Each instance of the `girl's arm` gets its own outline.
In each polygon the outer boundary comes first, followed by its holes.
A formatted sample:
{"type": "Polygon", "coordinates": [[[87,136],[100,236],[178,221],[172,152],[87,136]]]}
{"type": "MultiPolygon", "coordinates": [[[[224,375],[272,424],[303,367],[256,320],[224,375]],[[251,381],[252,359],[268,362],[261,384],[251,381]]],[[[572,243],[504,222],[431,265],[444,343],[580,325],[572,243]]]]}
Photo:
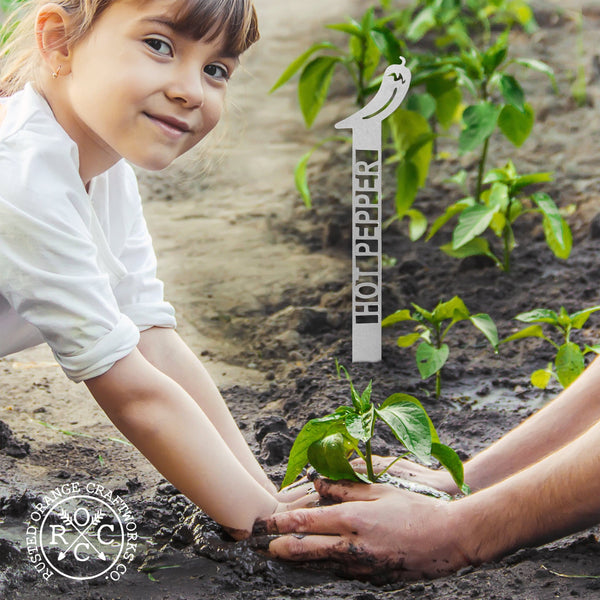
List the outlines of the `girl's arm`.
{"type": "Polygon", "coordinates": [[[155,327],[142,332],[138,348],[144,357],[156,368],[181,386],[194,400],[213,424],[225,442],[238,460],[260,485],[274,495],[277,491],[275,485],[270,481],[254,456],[231,415],[219,391],[201,362],[173,329],[155,327]]]}
{"type": "MultiPolygon", "coordinates": [[[[150,364],[137,349],[118,361],[103,375],[86,380],[86,385],[101,407],[116,426],[171,483],[218,522],[230,529],[233,536],[240,539],[249,535],[256,517],[269,515],[283,507],[248,471],[239,461],[203,411],[182,386],[150,364]]],[[[220,414],[210,402],[209,410],[220,414]]]]}

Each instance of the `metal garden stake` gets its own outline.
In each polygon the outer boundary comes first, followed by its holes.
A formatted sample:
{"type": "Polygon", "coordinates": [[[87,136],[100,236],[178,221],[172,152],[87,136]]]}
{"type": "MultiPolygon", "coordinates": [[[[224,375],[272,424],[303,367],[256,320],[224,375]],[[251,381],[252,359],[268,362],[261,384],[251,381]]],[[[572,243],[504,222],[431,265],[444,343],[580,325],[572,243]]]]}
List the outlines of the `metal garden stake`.
{"type": "Polygon", "coordinates": [[[411,75],[404,58],[400,56],[400,64],[389,65],[384,73],[381,85],[377,93],[365,107],[335,125],[336,129],[352,129],[353,151],[352,164],[352,334],[353,362],[376,362],[381,360],[381,278],[382,274],[381,247],[381,222],[382,192],[381,171],[382,121],[397,109],[408,91],[411,75]]]}

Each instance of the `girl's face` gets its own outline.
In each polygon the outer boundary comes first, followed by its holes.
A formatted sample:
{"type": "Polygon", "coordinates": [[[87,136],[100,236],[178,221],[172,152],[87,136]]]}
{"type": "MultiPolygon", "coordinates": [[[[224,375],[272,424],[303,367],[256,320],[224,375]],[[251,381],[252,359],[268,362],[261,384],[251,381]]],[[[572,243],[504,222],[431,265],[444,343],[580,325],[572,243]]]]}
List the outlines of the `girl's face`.
{"type": "Polygon", "coordinates": [[[173,0],[150,0],[141,3],[129,0],[118,0],[102,13],[88,34],[73,47],[68,58],[67,73],[62,69],[59,77],[49,83],[56,84],[60,95],[48,96],[59,100],[50,103],[58,120],[79,146],[82,178],[99,173],[122,157],[143,168],[154,170],[166,167],[176,158],[194,146],[217,124],[222,111],[228,79],[237,64],[237,57],[225,55],[223,40],[218,37],[213,41],[193,40],[175,30],[169,19],[177,7],[173,0]]]}

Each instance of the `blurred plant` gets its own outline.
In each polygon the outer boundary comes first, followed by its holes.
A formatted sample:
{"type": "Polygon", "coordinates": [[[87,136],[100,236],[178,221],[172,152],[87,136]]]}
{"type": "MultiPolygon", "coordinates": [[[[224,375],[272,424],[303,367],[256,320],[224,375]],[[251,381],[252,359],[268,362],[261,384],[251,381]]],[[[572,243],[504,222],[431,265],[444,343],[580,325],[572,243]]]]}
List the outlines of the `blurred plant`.
{"type": "Polygon", "coordinates": [[[581,9],[575,13],[574,19],[577,29],[577,39],[576,50],[577,56],[576,71],[572,82],[570,91],[573,98],[578,106],[585,106],[588,101],[587,84],[587,78],[584,60],[585,54],[583,32],[583,17],[581,9]]]}
{"type": "Polygon", "coordinates": [[[581,373],[585,368],[584,356],[591,352],[600,355],[600,345],[586,345],[582,348],[570,340],[570,335],[573,330],[582,329],[591,314],[600,310],[600,306],[596,306],[569,314],[562,305],[558,313],[552,310],[540,308],[517,315],[514,319],[526,323],[534,323],[500,341],[500,344],[530,338],[540,338],[551,344],[556,350],[555,358],[548,365],[545,369],[536,370],[531,376],[531,383],[538,388],[545,389],[552,378],[556,379],[564,389],[568,387],[581,373]],[[558,343],[544,333],[543,328],[545,324],[550,325],[561,339],[558,343]]]}
{"type": "MultiPolygon", "coordinates": [[[[396,165],[395,215],[383,225],[408,217],[410,239],[417,240],[427,229],[427,218],[413,206],[419,189],[425,185],[434,151],[434,144],[439,136],[450,137],[450,127],[458,124],[457,149],[459,154],[480,151],[471,194],[477,204],[485,205],[482,196],[491,136],[498,130],[515,146],[520,147],[531,133],[535,118],[533,108],[526,101],[523,88],[513,73],[514,66],[535,70],[548,76],[556,89],[556,83],[552,69],[540,60],[509,57],[509,33],[514,24],[520,26],[529,34],[538,28],[529,4],[522,0],[418,0],[407,8],[395,9],[393,1],[383,0],[376,14],[374,7],[368,8],[361,20],[327,26],[350,36],[347,51],[329,42],[316,43],[291,63],[271,89],[276,90],[301,70],[298,86],[300,105],[306,124],[309,128],[325,102],[337,64],[344,66],[354,81],[356,103],[363,106],[369,94],[379,87],[382,67],[397,61],[400,54],[405,56],[412,75],[410,91],[403,108],[397,109],[382,125],[386,164],[396,165]],[[418,52],[408,47],[408,43],[419,46],[418,52]]],[[[295,180],[306,206],[312,206],[306,171],[307,164],[316,148],[338,136],[321,141],[302,157],[295,171],[295,180]]]]}
{"type": "Polygon", "coordinates": [[[389,396],[379,407],[371,402],[372,385],[371,381],[361,395],[357,392],[345,368],[337,365],[339,378],[342,369],[350,385],[352,405],[339,406],[333,414],[310,420],[299,433],[291,449],[286,474],[281,487],[289,485],[296,479],[306,465],[310,463],[319,473],[333,480],[345,479],[354,481],[375,482],[397,461],[391,462],[384,471],[374,474],[371,446],[376,419],[380,419],[389,426],[395,436],[406,449],[396,460],[400,459],[411,453],[423,462],[430,463],[432,457],[437,459],[450,473],[462,493],[469,493],[469,488],[464,482],[463,466],[455,451],[440,443],[439,437],[431,420],[420,402],[412,396],[400,393],[389,396]],[[355,471],[350,461],[355,454],[366,463],[367,475],[355,471]],[[364,443],[364,453],[360,447],[364,443]]]}
{"type": "Polygon", "coordinates": [[[468,320],[484,335],[496,352],[499,343],[497,329],[492,319],[487,314],[481,313],[472,316],[463,301],[456,296],[447,302],[440,302],[431,312],[413,303],[414,312],[407,309],[399,310],[385,318],[382,322],[382,326],[386,327],[400,322],[412,321],[417,323],[413,333],[400,336],[397,341],[398,346],[402,348],[408,348],[419,342],[416,353],[416,360],[417,366],[423,380],[436,375],[435,389],[438,400],[441,393],[441,372],[449,356],[449,347],[445,340],[451,328],[458,322],[468,320]]]}

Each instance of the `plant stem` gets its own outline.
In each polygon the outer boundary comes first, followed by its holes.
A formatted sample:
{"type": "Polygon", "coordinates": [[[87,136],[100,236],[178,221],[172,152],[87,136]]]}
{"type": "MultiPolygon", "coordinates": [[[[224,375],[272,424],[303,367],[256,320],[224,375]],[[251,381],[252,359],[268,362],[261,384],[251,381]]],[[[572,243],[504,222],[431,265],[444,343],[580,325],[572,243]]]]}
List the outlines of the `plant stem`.
{"type": "Polygon", "coordinates": [[[410,454],[411,453],[407,452],[403,454],[402,454],[397,457],[383,470],[377,474],[376,478],[378,481],[381,477],[383,475],[398,461],[402,459],[410,454]]]}
{"type": "Polygon", "coordinates": [[[367,477],[371,482],[375,482],[376,480],[373,469],[372,458],[371,444],[371,440],[368,440],[365,445],[366,445],[366,451],[365,456],[366,454],[365,460],[367,468],[367,477]]]}
{"type": "Polygon", "coordinates": [[[441,368],[436,374],[436,400],[439,400],[441,393],[441,368]]]}
{"type": "Polygon", "coordinates": [[[481,203],[481,198],[482,184],[487,158],[489,143],[489,136],[484,142],[482,154],[479,162],[478,173],[477,181],[476,194],[475,198],[477,203],[481,203]]]}

